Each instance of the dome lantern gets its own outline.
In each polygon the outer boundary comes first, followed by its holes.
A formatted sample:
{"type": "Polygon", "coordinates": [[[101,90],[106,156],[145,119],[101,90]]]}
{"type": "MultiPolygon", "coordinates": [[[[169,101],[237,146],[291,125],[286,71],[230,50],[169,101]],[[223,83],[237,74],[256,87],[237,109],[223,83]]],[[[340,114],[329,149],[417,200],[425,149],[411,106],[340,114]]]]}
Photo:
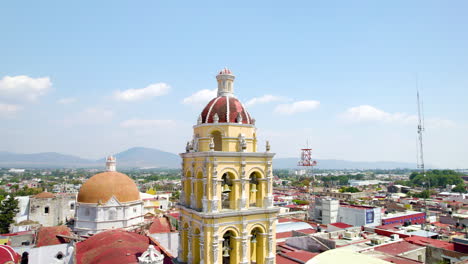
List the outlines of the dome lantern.
{"type": "Polygon", "coordinates": [[[234,96],[234,89],[233,84],[235,77],[229,69],[225,68],[224,67],[219,73],[216,77],[216,78],[218,82],[218,91],[217,96],[234,96]]]}
{"type": "Polygon", "coordinates": [[[106,171],[116,171],[116,158],[112,156],[108,156],[106,160],[106,171]]]}

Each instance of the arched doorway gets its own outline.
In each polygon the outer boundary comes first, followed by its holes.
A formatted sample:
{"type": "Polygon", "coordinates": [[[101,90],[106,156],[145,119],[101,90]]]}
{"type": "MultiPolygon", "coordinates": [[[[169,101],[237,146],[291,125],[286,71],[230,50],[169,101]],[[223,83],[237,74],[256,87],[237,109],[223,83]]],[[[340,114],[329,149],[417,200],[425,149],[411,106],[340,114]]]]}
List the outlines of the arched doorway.
{"type": "Polygon", "coordinates": [[[221,132],[217,131],[213,131],[211,134],[212,138],[213,136],[214,147],[214,151],[222,151],[222,137],[221,132]]]}

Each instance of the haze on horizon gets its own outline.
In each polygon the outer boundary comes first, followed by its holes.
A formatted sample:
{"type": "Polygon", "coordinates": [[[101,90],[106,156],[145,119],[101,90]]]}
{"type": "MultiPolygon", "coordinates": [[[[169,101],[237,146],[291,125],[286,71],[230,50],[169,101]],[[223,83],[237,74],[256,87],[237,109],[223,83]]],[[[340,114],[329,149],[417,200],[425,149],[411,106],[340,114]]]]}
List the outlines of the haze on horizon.
{"type": "Polygon", "coordinates": [[[235,93],[257,122],[260,150],[264,149],[265,140],[269,140],[277,157],[298,157],[300,149],[308,141],[316,158],[361,161],[385,161],[416,162],[416,75],[423,95],[426,130],[424,137],[426,163],[439,167],[468,168],[468,148],[467,129],[468,68],[467,1],[367,1],[299,1],[293,6],[285,2],[257,1],[238,1],[227,4],[217,1],[174,3],[161,2],[83,1],[73,3],[57,1],[21,3],[1,2],[0,26],[5,40],[0,43],[0,150],[20,153],[57,152],[95,159],[136,146],[155,148],[174,153],[182,152],[203,107],[215,94],[215,75],[222,67],[229,67],[236,76],[235,93]]]}

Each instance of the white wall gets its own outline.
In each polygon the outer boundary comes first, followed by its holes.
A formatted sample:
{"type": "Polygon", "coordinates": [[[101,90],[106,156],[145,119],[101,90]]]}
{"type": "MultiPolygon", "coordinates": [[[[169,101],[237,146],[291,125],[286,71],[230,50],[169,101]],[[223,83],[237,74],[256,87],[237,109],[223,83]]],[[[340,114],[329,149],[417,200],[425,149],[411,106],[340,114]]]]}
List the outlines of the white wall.
{"type": "Polygon", "coordinates": [[[57,245],[45,246],[37,248],[32,248],[28,251],[29,255],[29,264],[45,264],[43,263],[52,264],[73,264],[73,259],[74,247],[70,244],[61,244],[57,245]],[[60,261],[56,256],[60,253],[58,252],[62,252],[63,257],[60,261]]]}

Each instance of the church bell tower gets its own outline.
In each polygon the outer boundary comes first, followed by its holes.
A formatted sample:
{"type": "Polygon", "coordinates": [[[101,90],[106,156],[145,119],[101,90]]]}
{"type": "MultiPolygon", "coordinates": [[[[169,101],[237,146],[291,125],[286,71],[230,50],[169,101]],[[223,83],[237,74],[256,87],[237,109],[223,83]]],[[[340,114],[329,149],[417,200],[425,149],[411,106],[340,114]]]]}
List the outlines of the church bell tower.
{"type": "Polygon", "coordinates": [[[225,68],[216,77],[218,84],[218,95],[208,103],[199,116],[193,132],[193,139],[187,143],[185,153],[179,154],[182,158],[182,190],[179,203],[180,213],[179,226],[180,232],[178,261],[182,263],[215,263],[244,264],[251,263],[266,264],[275,263],[275,247],[276,222],[279,209],[273,206],[272,185],[272,159],[275,153],[270,153],[270,146],[268,142],[264,151],[258,151],[255,121],[234,94],[234,76],[230,70],[225,68]]]}

